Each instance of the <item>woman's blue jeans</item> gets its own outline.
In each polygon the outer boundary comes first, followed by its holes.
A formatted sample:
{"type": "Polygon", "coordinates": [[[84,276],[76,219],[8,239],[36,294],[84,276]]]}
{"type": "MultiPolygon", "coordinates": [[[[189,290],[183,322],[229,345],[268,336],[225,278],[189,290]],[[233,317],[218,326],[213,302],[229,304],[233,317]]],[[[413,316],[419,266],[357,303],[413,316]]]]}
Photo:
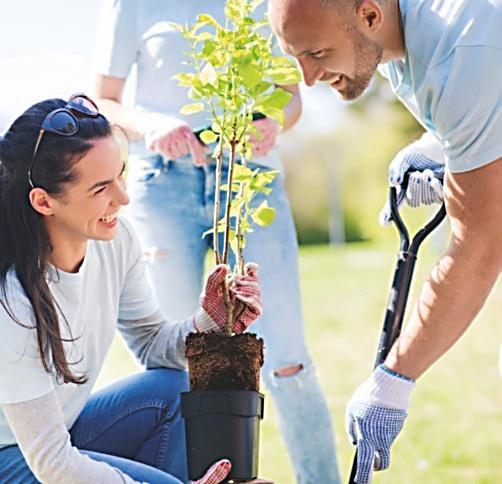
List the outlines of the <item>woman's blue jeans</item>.
{"type": "MultiPolygon", "coordinates": [[[[75,423],[70,430],[72,444],[94,460],[103,461],[119,469],[137,481],[152,484],[177,484],[188,481],[187,472],[184,425],[180,410],[180,392],[188,390],[188,380],[186,371],[167,369],[151,369],[123,379],[91,395],[75,423]]],[[[0,482],[12,484],[29,484],[38,482],[26,463],[18,447],[18,445],[0,450],[0,482]]]]}
{"type": "MultiPolygon", "coordinates": [[[[249,235],[244,253],[245,259],[259,263],[264,311],[262,316],[251,329],[265,340],[265,363],[261,374],[268,390],[276,405],[280,427],[295,470],[296,479],[299,484],[335,484],[340,483],[330,415],[305,340],[301,302],[296,232],[284,185],[284,179],[281,173],[271,185],[273,191],[267,199],[270,206],[276,209],[276,219],[267,229],[257,226],[249,235]],[[276,370],[292,366],[303,368],[293,376],[278,376],[276,370]]],[[[205,255],[212,247],[212,239],[200,236],[212,227],[213,217],[215,178],[215,166],[194,167],[189,157],[166,162],[157,154],[148,159],[131,159],[127,188],[132,199],[126,213],[135,228],[146,252],[147,271],[164,314],[173,319],[187,318],[199,304],[199,297],[202,287],[205,255]]],[[[263,203],[263,195],[257,195],[254,204],[263,203]]],[[[254,169],[258,165],[249,164],[254,169]]]]}

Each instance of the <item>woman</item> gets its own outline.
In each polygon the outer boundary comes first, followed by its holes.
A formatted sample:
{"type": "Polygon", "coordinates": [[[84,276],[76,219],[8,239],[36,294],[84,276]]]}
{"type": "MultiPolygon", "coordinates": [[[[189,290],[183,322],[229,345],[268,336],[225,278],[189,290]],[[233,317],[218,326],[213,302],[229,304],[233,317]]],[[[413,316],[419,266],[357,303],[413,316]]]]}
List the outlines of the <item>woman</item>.
{"type": "MultiPolygon", "coordinates": [[[[189,320],[168,322],[162,315],[147,283],[139,243],[132,228],[118,217],[120,208],[129,202],[123,177],[125,165],[109,123],[86,95],[74,95],[68,103],[57,99],[40,102],[31,107],[16,120],[0,142],[0,396],[0,482],[19,483],[121,483],[125,482],[176,483],[187,480],[183,425],[179,408],[179,393],[187,389],[184,354],[184,339],[188,333],[199,329],[218,330],[224,327],[222,285],[226,279],[228,267],[219,265],[210,275],[201,298],[201,306],[189,320]],[[89,396],[112,341],[116,326],[147,370],[89,396]]],[[[230,296],[246,302],[245,310],[235,323],[247,326],[260,315],[261,305],[255,265],[248,265],[245,276],[230,283],[230,296]]],[[[220,461],[198,482],[215,484],[229,472],[229,461],[220,461]]]]}

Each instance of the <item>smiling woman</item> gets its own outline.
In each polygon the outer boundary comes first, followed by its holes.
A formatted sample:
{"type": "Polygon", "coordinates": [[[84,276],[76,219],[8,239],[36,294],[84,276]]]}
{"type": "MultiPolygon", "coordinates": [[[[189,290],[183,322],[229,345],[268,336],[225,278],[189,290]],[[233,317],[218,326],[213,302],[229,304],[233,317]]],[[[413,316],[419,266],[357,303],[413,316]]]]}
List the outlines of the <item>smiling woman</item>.
{"type": "MultiPolygon", "coordinates": [[[[0,350],[0,482],[49,483],[127,482],[174,483],[186,482],[186,454],[182,421],[179,409],[179,393],[187,388],[184,353],[184,342],[187,334],[201,328],[208,331],[216,331],[227,322],[205,312],[209,300],[217,315],[226,314],[224,298],[213,289],[215,276],[223,283],[228,269],[221,265],[209,278],[201,308],[194,308],[194,316],[182,321],[167,321],[162,315],[146,279],[140,245],[132,228],[118,217],[119,209],[128,202],[124,178],[124,156],[108,122],[88,97],[79,95],[67,101],[52,99],[35,104],[16,120],[0,141],[0,350]],[[112,341],[117,326],[130,348],[149,370],[123,380],[91,396],[91,391],[112,341]]],[[[218,461],[198,483],[219,482],[230,472],[230,462],[218,461]]],[[[257,288],[249,304],[261,304],[257,277],[248,275],[257,288]]],[[[237,278],[228,285],[231,296],[239,298],[238,285],[243,283],[237,278]]],[[[234,323],[243,324],[240,317],[234,323]]]]}

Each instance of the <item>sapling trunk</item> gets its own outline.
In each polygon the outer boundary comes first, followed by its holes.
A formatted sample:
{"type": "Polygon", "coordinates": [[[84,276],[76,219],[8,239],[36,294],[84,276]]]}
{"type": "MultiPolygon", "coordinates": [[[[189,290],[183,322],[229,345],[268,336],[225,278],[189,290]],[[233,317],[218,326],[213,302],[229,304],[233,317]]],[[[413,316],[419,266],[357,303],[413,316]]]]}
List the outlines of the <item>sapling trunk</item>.
{"type": "Polygon", "coordinates": [[[220,134],[216,156],[216,175],[214,206],[213,223],[213,245],[216,265],[221,264],[221,258],[219,250],[219,234],[218,227],[220,207],[221,185],[221,179],[223,159],[223,133],[220,134]]]}
{"type": "MultiPolygon", "coordinates": [[[[230,245],[230,220],[232,196],[233,172],[236,153],[236,143],[235,138],[231,142],[231,148],[228,171],[225,216],[225,229],[223,253],[223,263],[227,264],[230,245]]],[[[225,293],[225,300],[227,312],[227,324],[226,329],[227,335],[231,335],[233,331],[233,324],[234,306],[231,301],[227,290],[225,293]]],[[[235,129],[235,123],[234,125],[234,131],[235,129]]]]}

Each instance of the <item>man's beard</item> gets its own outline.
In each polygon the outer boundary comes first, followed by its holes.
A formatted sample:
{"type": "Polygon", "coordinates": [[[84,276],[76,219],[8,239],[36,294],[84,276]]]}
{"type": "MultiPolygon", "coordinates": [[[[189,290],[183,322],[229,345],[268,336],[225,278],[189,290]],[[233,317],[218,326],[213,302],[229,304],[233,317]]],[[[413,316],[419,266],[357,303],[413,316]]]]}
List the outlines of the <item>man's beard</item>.
{"type": "Polygon", "coordinates": [[[352,37],[356,59],[355,74],[353,78],[345,76],[346,86],[343,90],[339,92],[343,99],[347,101],[353,100],[361,96],[367,88],[382,58],[383,54],[382,48],[375,42],[370,40],[355,27],[349,30],[352,37]]]}

